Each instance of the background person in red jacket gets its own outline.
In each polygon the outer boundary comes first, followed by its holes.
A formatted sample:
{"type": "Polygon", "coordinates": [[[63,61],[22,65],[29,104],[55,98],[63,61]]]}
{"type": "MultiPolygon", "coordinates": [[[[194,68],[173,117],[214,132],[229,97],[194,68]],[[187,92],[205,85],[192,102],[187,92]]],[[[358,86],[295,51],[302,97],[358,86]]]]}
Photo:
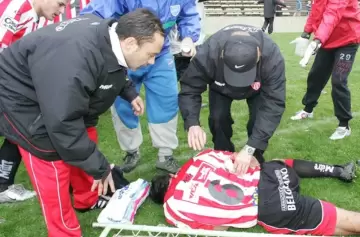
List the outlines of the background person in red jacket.
{"type": "Polygon", "coordinates": [[[351,130],[349,126],[349,122],[352,118],[350,92],[347,84],[348,78],[352,68],[359,45],[360,39],[360,12],[358,4],[358,0],[314,0],[312,4],[312,9],[306,23],[304,31],[301,36],[295,40],[298,45],[308,45],[303,41],[308,41],[313,33],[313,40],[308,47],[316,56],[313,64],[307,79],[307,90],[303,98],[302,102],[305,108],[290,118],[293,120],[300,120],[313,117],[313,110],[317,104],[322,91],[331,76],[332,88],[332,97],[334,105],[335,115],[339,121],[338,129],[330,136],[330,140],[335,140],[342,139],[351,134],[351,130]]]}

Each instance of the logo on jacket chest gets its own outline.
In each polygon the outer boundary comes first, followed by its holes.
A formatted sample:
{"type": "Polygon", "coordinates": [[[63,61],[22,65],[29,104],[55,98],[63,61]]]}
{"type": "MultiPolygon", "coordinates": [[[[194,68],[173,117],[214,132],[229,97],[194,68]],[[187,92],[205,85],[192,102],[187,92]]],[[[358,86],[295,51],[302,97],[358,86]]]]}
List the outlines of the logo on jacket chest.
{"type": "Polygon", "coordinates": [[[100,87],[98,88],[105,90],[107,90],[113,87],[113,85],[111,84],[107,85],[100,85],[100,87]]]}
{"type": "Polygon", "coordinates": [[[180,14],[180,9],[181,9],[180,5],[171,5],[170,7],[170,11],[173,17],[174,15],[174,17],[178,16],[179,12],[180,14]]]}

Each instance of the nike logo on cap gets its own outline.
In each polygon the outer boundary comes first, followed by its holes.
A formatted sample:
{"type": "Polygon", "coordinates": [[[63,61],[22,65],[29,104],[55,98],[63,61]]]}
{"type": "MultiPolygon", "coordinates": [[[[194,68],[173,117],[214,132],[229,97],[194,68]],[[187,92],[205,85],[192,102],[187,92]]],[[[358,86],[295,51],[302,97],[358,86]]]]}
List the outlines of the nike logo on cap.
{"type": "Polygon", "coordinates": [[[239,65],[241,66],[235,65],[235,68],[238,69],[244,67],[246,65],[239,65]]]}

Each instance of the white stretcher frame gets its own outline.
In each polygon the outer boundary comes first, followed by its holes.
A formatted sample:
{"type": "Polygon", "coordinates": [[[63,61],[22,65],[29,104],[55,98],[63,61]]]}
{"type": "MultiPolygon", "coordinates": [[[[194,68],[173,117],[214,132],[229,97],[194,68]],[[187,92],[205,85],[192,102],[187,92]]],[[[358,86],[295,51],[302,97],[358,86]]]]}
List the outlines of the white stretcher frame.
{"type": "MultiPolygon", "coordinates": [[[[294,237],[295,235],[283,235],[278,234],[256,233],[244,232],[222,231],[203,230],[195,229],[180,228],[161,226],[133,225],[129,224],[109,224],[93,223],[92,226],[94,227],[105,228],[102,232],[99,237],[107,237],[112,230],[119,230],[113,237],[128,237],[132,236],[139,237],[177,237],[181,235],[193,236],[232,237],[294,237]],[[121,231],[132,231],[132,235],[121,235],[121,231]]],[[[308,236],[310,235],[297,235],[295,236],[308,236]]]]}

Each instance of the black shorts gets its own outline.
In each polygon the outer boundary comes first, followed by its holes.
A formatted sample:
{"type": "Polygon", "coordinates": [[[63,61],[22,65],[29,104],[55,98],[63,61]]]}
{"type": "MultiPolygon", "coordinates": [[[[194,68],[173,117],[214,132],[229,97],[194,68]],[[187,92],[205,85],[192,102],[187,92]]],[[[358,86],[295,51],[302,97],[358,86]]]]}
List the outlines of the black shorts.
{"type": "Polygon", "coordinates": [[[317,199],[300,195],[300,179],[293,168],[289,167],[283,161],[272,161],[263,163],[261,173],[258,192],[259,193],[258,208],[258,217],[259,225],[263,226],[269,233],[284,234],[289,234],[294,233],[299,234],[326,235],[330,236],[334,234],[336,223],[336,209],[334,205],[317,199]]]}

